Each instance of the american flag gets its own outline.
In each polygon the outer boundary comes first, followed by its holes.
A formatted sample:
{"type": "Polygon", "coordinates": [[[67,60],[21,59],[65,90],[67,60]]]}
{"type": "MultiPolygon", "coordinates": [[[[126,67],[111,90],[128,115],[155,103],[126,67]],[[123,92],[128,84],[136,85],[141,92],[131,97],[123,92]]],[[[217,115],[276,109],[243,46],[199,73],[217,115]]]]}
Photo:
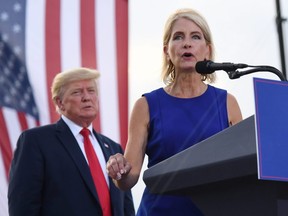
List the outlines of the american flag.
{"type": "Polygon", "coordinates": [[[125,145],[127,137],[128,105],[128,0],[0,0],[0,123],[0,216],[8,216],[7,193],[9,168],[18,137],[23,130],[57,121],[59,117],[55,110],[51,97],[50,88],[52,80],[56,73],[80,66],[98,69],[101,75],[98,81],[100,101],[100,112],[94,126],[96,130],[125,145]]]}

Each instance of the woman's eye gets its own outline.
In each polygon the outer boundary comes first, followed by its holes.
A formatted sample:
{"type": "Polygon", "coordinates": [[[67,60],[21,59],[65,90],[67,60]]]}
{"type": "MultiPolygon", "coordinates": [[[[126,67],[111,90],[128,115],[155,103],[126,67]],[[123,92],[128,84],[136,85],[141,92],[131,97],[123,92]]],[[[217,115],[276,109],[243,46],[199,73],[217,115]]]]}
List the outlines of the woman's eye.
{"type": "Polygon", "coordinates": [[[175,35],[173,38],[173,40],[179,40],[183,38],[181,35],[175,35]]]}
{"type": "Polygon", "coordinates": [[[200,39],[202,38],[198,35],[193,35],[192,38],[195,39],[200,39]]]}

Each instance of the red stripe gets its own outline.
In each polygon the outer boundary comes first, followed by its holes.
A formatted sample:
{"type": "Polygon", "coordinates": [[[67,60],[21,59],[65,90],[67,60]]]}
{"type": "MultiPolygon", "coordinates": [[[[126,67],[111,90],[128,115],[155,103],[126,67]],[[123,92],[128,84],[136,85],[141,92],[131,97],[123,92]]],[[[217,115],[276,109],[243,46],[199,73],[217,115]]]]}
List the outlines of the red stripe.
{"type": "Polygon", "coordinates": [[[21,129],[22,131],[28,129],[28,125],[25,113],[21,112],[17,112],[18,117],[20,125],[21,125],[21,129]]]}
{"type": "Polygon", "coordinates": [[[115,0],[116,4],[116,17],[115,15],[116,23],[116,27],[117,59],[117,66],[118,78],[117,76],[118,84],[119,107],[120,127],[120,138],[123,148],[125,148],[127,140],[127,136],[128,132],[127,133],[128,123],[128,0],[115,0]]]}
{"type": "Polygon", "coordinates": [[[7,179],[8,181],[8,177],[10,166],[10,165],[12,158],[12,149],[10,140],[4,117],[2,110],[2,108],[0,108],[0,152],[2,155],[5,171],[7,179]]]}
{"type": "Polygon", "coordinates": [[[40,121],[39,120],[35,120],[35,124],[36,126],[40,126],[40,121]]]}
{"type": "Polygon", "coordinates": [[[60,0],[50,0],[46,2],[46,6],[45,29],[45,43],[46,65],[47,87],[47,91],[51,122],[55,122],[59,117],[59,116],[55,110],[55,107],[51,99],[51,92],[50,90],[53,79],[57,73],[61,72],[61,63],[60,40],[60,0]]]}
{"type": "MultiPolygon", "coordinates": [[[[80,35],[81,39],[81,50],[82,66],[84,67],[93,68],[97,68],[97,63],[96,58],[97,60],[96,51],[96,39],[95,30],[96,26],[95,19],[95,1],[93,0],[84,0],[86,1],[81,1],[81,9],[80,14],[81,18],[81,31],[80,35]]],[[[100,132],[101,131],[100,114],[100,110],[98,113],[98,118],[93,122],[93,126],[96,130],[100,132]]]]}

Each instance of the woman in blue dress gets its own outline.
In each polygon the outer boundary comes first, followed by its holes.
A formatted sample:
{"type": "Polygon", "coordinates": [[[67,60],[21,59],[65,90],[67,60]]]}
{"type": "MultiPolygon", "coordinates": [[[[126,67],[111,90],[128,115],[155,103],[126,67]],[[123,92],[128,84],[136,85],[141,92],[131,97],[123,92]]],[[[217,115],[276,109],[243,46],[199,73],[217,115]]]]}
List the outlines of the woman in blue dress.
{"type": "MultiPolygon", "coordinates": [[[[107,170],[116,185],[123,190],[131,189],[138,182],[145,154],[148,156],[148,168],[168,158],[242,120],[242,115],[237,101],[234,96],[223,89],[216,88],[209,84],[215,80],[215,74],[200,74],[196,72],[195,66],[198,61],[214,60],[214,47],[209,27],[202,15],[191,9],[181,9],[172,14],[168,19],[164,29],[163,46],[163,80],[166,86],[145,94],[136,101],[130,118],[128,140],[124,155],[118,154],[111,156],[107,164],[107,170]]],[[[203,214],[193,203],[189,197],[182,196],[150,194],[147,187],[144,191],[137,215],[142,216],[173,216],[177,215],[186,216],[199,216],[203,214]]]]}

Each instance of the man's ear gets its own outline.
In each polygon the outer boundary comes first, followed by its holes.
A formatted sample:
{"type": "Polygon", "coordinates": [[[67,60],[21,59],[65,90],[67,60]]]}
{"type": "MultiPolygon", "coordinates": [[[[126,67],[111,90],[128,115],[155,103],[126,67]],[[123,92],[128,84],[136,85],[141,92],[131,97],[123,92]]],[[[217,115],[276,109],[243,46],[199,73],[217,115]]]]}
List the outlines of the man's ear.
{"type": "Polygon", "coordinates": [[[60,110],[63,110],[64,108],[62,101],[58,96],[55,100],[56,103],[60,110]]]}

